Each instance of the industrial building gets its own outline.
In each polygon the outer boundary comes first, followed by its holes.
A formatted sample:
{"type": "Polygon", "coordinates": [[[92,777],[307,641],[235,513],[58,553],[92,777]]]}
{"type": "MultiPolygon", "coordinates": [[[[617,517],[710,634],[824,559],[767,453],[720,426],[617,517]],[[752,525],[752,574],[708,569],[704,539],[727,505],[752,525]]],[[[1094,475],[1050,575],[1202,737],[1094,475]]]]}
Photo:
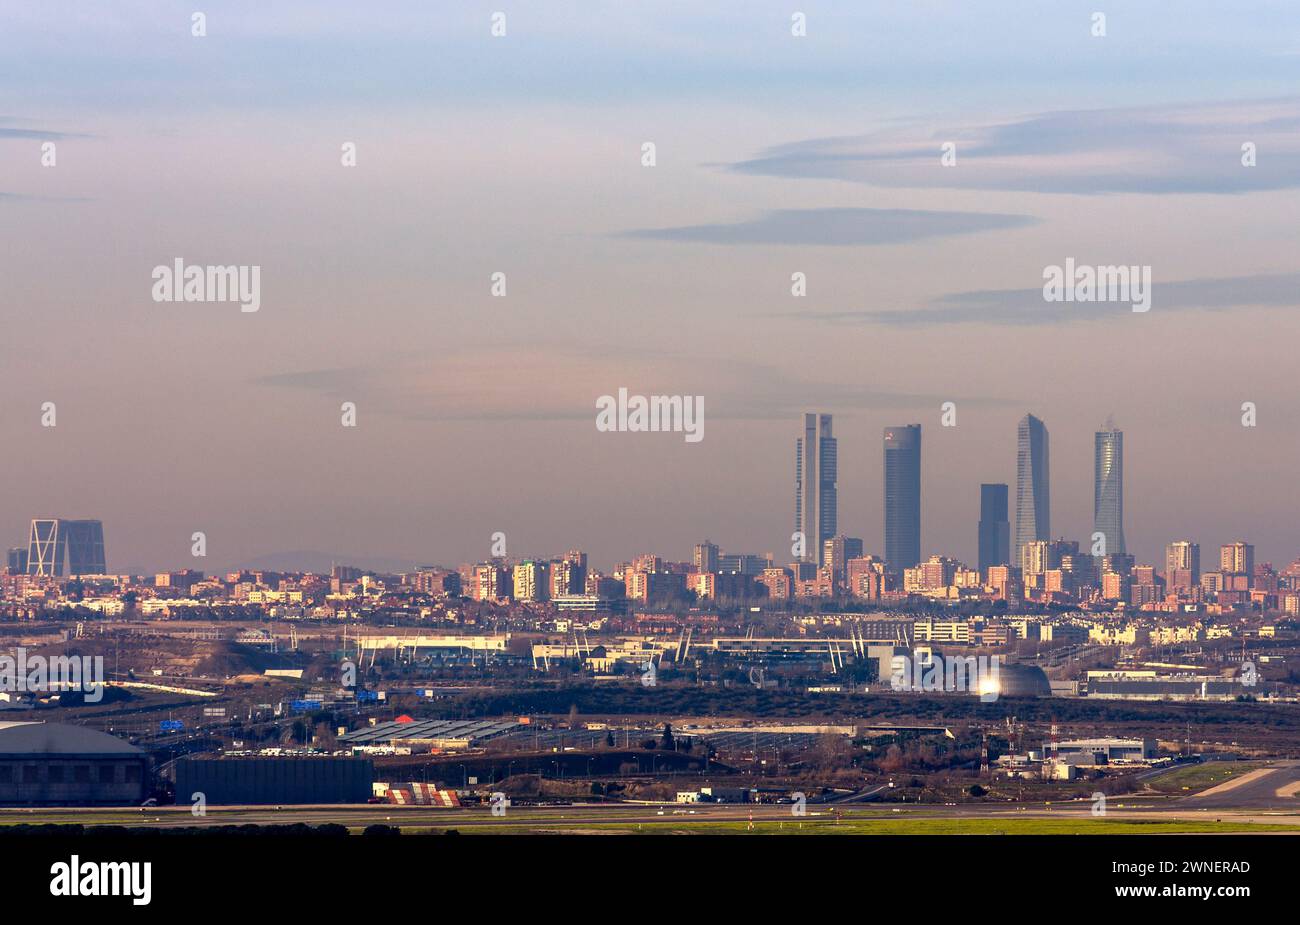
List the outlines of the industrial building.
{"type": "Polygon", "coordinates": [[[1216,676],[1163,676],[1137,677],[1141,672],[1117,673],[1121,676],[1107,677],[1093,677],[1100,672],[1090,672],[1087,684],[1087,696],[1092,699],[1191,701],[1204,700],[1225,702],[1234,700],[1244,693],[1240,683],[1234,680],[1216,676]]]}
{"type": "Polygon", "coordinates": [[[41,722],[0,722],[0,805],[137,805],[146,797],[149,779],[147,754],[117,737],[84,727],[41,722]]]}
{"type": "Polygon", "coordinates": [[[352,747],[407,745],[427,749],[460,749],[473,747],[482,742],[505,735],[519,728],[520,724],[513,721],[459,721],[447,720],[403,721],[399,719],[356,730],[339,737],[339,743],[352,747]]]}
{"type": "Polygon", "coordinates": [[[329,757],[267,758],[229,758],[181,759],[175,763],[176,799],[178,804],[190,804],[195,794],[202,794],[208,805],[232,805],[318,803],[365,803],[373,793],[374,763],[366,758],[329,757]]]}
{"type": "Polygon", "coordinates": [[[1144,762],[1155,758],[1157,754],[1157,742],[1151,739],[1095,738],[1049,743],[1045,745],[1045,753],[1047,757],[1075,764],[1100,764],[1118,762],[1144,762]]]}

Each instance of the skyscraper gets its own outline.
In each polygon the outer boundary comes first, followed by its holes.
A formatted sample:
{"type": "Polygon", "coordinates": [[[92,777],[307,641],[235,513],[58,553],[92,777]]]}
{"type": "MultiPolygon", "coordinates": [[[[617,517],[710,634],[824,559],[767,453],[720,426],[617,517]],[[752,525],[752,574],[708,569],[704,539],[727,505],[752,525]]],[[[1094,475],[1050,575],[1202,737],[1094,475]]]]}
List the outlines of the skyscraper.
{"type": "Polygon", "coordinates": [[[73,575],[101,575],[106,573],[105,550],[102,522],[98,520],[63,520],[61,531],[65,533],[68,562],[68,574],[73,575]]]}
{"type": "Polygon", "coordinates": [[[68,575],[106,574],[104,537],[102,523],[97,520],[69,520],[53,518],[38,518],[31,521],[27,561],[27,572],[32,575],[61,576],[65,573],[65,558],[68,575]]]}
{"type": "Polygon", "coordinates": [[[978,566],[981,576],[987,576],[987,570],[993,566],[1010,564],[1010,526],[1008,516],[1009,487],[1005,484],[995,483],[981,484],[981,500],[978,536],[978,566]]]}
{"type": "Polygon", "coordinates": [[[62,576],[65,556],[64,538],[59,531],[59,519],[38,518],[31,521],[29,538],[28,559],[28,574],[42,576],[62,576]]]}
{"type": "Polygon", "coordinates": [[[28,549],[25,547],[15,547],[8,550],[7,564],[9,574],[14,575],[27,574],[27,565],[28,549]]]}
{"type": "Polygon", "coordinates": [[[823,542],[835,536],[837,529],[837,442],[832,435],[832,416],[828,414],[805,413],[804,418],[803,436],[796,440],[796,476],[795,531],[802,534],[804,553],[802,560],[822,564],[823,542]]]}
{"type": "Polygon", "coordinates": [[[921,425],[915,424],[884,428],[884,489],[886,562],[891,571],[898,573],[917,564],[921,558],[920,534],[921,530],[921,478],[920,471],[921,449],[921,425]]]}
{"type": "Polygon", "coordinates": [[[1108,418],[1106,429],[1095,433],[1094,526],[1094,533],[1101,533],[1105,539],[1104,555],[1125,555],[1126,551],[1123,527],[1123,433],[1115,428],[1108,418]]]}
{"type": "Polygon", "coordinates": [[[1042,421],[1028,413],[1018,424],[1016,528],[1014,565],[1020,564],[1024,546],[1031,542],[1050,539],[1049,434],[1042,421]]]}

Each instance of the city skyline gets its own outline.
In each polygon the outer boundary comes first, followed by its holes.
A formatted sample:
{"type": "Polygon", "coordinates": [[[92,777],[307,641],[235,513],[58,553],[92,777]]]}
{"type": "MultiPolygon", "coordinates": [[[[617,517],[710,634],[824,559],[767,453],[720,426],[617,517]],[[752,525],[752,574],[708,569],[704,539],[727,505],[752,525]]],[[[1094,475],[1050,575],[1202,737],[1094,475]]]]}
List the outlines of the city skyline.
{"type": "MultiPolygon", "coordinates": [[[[934,555],[949,556],[984,570],[982,554],[986,526],[984,512],[1000,510],[1009,518],[1009,483],[980,483],[973,544],[959,542],[950,547],[921,545],[920,530],[933,521],[939,533],[955,533],[949,520],[927,512],[920,499],[926,478],[922,471],[921,424],[884,428],[885,465],[881,469],[885,490],[878,544],[872,548],[871,530],[838,528],[838,441],[833,435],[833,414],[807,413],[802,416],[804,437],[796,438],[796,535],[800,530],[803,500],[809,490],[818,499],[821,539],[814,544],[808,541],[803,561],[822,565],[831,537],[863,537],[867,554],[880,555],[894,568],[888,552],[891,517],[900,538],[895,553],[908,568],[934,555]],[[819,471],[828,478],[801,482],[805,441],[814,433],[819,471]],[[1008,493],[1000,508],[988,491],[1000,488],[1008,493]],[[891,466],[889,450],[898,443],[897,463],[891,466]],[[891,494],[899,499],[891,508],[891,494]]],[[[1123,434],[1107,420],[1107,430],[1094,432],[1092,525],[1077,534],[1048,530],[1036,525],[1038,518],[1050,520],[1051,503],[1049,433],[1043,421],[1028,413],[1021,418],[1017,430],[1017,517],[1006,529],[1019,541],[1021,528],[1026,531],[1025,542],[1075,539],[1087,552],[1097,532],[1106,536],[1107,554],[1125,555],[1123,520],[1123,434]]],[[[75,535],[81,572],[94,575],[84,562],[105,562],[102,520],[72,520],[65,518],[30,518],[26,542],[9,550],[23,552],[35,567],[48,556],[63,564],[66,537],[75,535]],[[37,523],[63,526],[38,542],[37,523]],[[97,531],[96,535],[82,535],[87,527],[97,531]]],[[[357,554],[309,550],[286,550],[242,561],[219,561],[218,571],[248,567],[291,570],[321,570],[324,557],[332,564],[363,563],[367,568],[408,570],[427,565],[447,566],[451,562],[486,561],[500,556],[463,556],[458,559],[412,558],[409,553],[390,558],[363,551],[357,554]]],[[[784,558],[781,543],[770,546],[744,539],[728,546],[762,551],[776,563],[800,561],[794,553],[784,558]]],[[[1134,558],[1140,563],[1157,564],[1170,561],[1171,539],[1158,540],[1159,553],[1134,558]]],[[[607,564],[630,560],[656,545],[644,543],[630,545],[625,553],[598,560],[607,564]]],[[[189,564],[172,559],[170,565],[127,567],[122,573],[147,572],[189,564]]],[[[1009,537],[1009,563],[1020,568],[1020,546],[1009,537]]],[[[989,521],[989,544],[997,548],[997,520],[989,521]]],[[[1263,556],[1260,561],[1290,561],[1290,553],[1284,550],[1281,556],[1263,556]]],[[[533,550],[521,559],[551,554],[544,550],[533,550]]],[[[938,473],[940,481],[951,482],[951,473],[938,473]]],[[[1230,536],[1255,535],[1249,528],[1230,536]]],[[[699,543],[694,541],[695,556],[699,556],[699,543]]]]}
{"type": "Polygon", "coordinates": [[[1253,536],[1263,557],[1281,560],[1300,544],[1300,501],[1289,491],[1300,413],[1289,379],[1291,337],[1260,335],[1289,325],[1298,289],[1292,239],[1300,177],[1295,171],[1298,57],[1275,17],[1222,17],[1202,2],[1174,22],[1154,7],[1131,8],[1104,39],[1089,35],[1087,10],[1046,7],[1008,18],[951,3],[938,18],[897,4],[810,12],[808,36],[792,39],[787,15],[751,15],[743,4],[665,4],[650,16],[614,5],[512,14],[510,36],[492,39],[477,11],[396,3],[381,20],[329,1],[312,9],[244,4],[199,40],[142,5],[127,5],[114,31],[71,27],[97,21],[93,4],[12,11],[0,39],[12,80],[0,83],[0,201],[11,336],[0,345],[0,425],[11,439],[0,523],[19,534],[35,511],[92,511],[112,527],[113,559],[124,566],[186,562],[192,532],[209,536],[209,556],[232,565],[301,550],[339,557],[456,561],[478,557],[498,531],[522,549],[560,549],[577,540],[610,561],[641,546],[688,548],[704,529],[732,547],[779,550],[789,545],[789,422],[811,407],[834,415],[842,466],[837,515],[843,529],[871,538],[883,521],[878,433],[899,420],[926,426],[922,547],[976,560],[977,484],[1011,481],[1006,436],[1027,408],[1053,428],[1053,532],[1086,539],[1093,527],[1093,430],[1113,410],[1132,436],[1126,460],[1125,543],[1140,559],[1158,561],[1169,536],[1253,536]],[[705,440],[595,431],[591,402],[620,389],[706,396],[705,440]],[[1042,301],[1043,269],[1070,261],[1152,266],[1151,309],[1042,301]],[[150,270],[176,261],[261,267],[261,308],[152,301],[150,270]],[[330,67],[344,53],[357,63],[357,80],[330,67]],[[956,405],[958,426],[937,426],[943,402],[956,405]],[[342,403],[355,403],[357,427],[339,427],[342,403]],[[1257,166],[1240,163],[1245,141],[1259,146],[1257,166]],[[57,145],[57,167],[41,166],[43,145],[57,145]],[[44,404],[57,405],[58,426],[41,426],[44,404]],[[1242,426],[1245,402],[1259,409],[1257,426],[1242,426]],[[345,143],[357,149],[356,168],[339,163],[345,143]],[[509,277],[506,296],[491,294],[496,272],[509,277]],[[954,166],[939,161],[944,142],[957,145],[954,166]],[[656,145],[655,167],[641,166],[645,143],[656,145]],[[166,93],[145,76],[170,74],[166,93]]]}

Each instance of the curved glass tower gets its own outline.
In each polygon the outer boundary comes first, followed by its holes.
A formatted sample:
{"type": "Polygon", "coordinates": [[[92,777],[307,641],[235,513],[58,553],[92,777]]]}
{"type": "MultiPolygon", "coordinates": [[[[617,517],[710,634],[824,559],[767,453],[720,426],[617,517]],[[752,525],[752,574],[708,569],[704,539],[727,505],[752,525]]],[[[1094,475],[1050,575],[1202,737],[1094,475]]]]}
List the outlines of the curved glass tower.
{"type": "Polygon", "coordinates": [[[1015,554],[1014,565],[1022,566],[1023,548],[1030,543],[1050,540],[1050,508],[1049,441],[1048,431],[1042,421],[1028,413],[1019,423],[1018,432],[1015,554]]]}
{"type": "Polygon", "coordinates": [[[1095,432],[1094,532],[1103,534],[1105,538],[1105,555],[1126,555],[1123,527],[1123,434],[1108,420],[1104,431],[1095,432]]]}

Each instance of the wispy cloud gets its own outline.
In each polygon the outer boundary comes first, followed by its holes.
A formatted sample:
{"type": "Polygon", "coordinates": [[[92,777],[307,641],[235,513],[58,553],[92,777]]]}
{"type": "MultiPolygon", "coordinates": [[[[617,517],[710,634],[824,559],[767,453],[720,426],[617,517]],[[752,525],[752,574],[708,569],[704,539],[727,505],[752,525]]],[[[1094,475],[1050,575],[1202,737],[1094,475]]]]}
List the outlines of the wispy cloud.
{"type": "MultiPolygon", "coordinates": [[[[893,326],[922,326],[942,324],[1040,325],[1111,319],[1132,314],[1129,303],[1073,303],[1044,301],[1042,287],[1019,289],[975,290],[946,295],[921,308],[830,312],[797,313],[797,317],[837,324],[879,324],[893,326]]],[[[1246,307],[1300,308],[1300,272],[1221,278],[1209,278],[1167,282],[1153,281],[1151,312],[1199,310],[1220,311],[1246,307]]]]}
{"type": "Polygon", "coordinates": [[[92,137],[85,134],[55,131],[16,126],[12,123],[25,122],[29,120],[20,120],[13,117],[0,117],[0,139],[53,140],[60,140],[70,138],[81,138],[92,137]]]}
{"type": "MultiPolygon", "coordinates": [[[[596,398],[622,387],[644,394],[703,394],[709,418],[751,420],[789,419],[808,406],[830,407],[843,412],[888,408],[905,409],[936,406],[943,396],[881,389],[866,384],[844,384],[793,377],[774,366],[731,357],[685,357],[679,353],[649,352],[611,356],[604,352],[529,347],[490,352],[469,348],[430,365],[425,357],[386,358],[381,364],[299,371],[260,377],[254,383],[266,387],[295,389],[326,396],[331,402],[356,401],[359,413],[380,413],[414,421],[483,420],[510,421],[566,421],[594,419],[596,398]]],[[[998,404],[998,399],[970,396],[967,400],[976,404],[998,404]]]]}
{"type": "Polygon", "coordinates": [[[729,165],[732,171],[763,176],[840,180],[886,187],[977,189],[1082,194],[1127,193],[1203,193],[1226,194],[1300,187],[1300,98],[1235,103],[1050,112],[994,125],[964,123],[913,131],[902,139],[898,133],[812,139],[768,149],[758,157],[729,165]],[[946,142],[956,143],[956,166],[941,166],[941,145],[946,142]],[[1256,167],[1242,165],[1242,145],[1249,142],[1256,148],[1256,167]]]}
{"type": "Polygon", "coordinates": [[[853,246],[898,244],[939,237],[1020,228],[1035,224],[1038,220],[1032,216],[1014,214],[859,208],[818,208],[814,209],[768,211],[757,217],[729,224],[704,224],[622,232],[624,237],[666,241],[740,245],[853,246]]]}

